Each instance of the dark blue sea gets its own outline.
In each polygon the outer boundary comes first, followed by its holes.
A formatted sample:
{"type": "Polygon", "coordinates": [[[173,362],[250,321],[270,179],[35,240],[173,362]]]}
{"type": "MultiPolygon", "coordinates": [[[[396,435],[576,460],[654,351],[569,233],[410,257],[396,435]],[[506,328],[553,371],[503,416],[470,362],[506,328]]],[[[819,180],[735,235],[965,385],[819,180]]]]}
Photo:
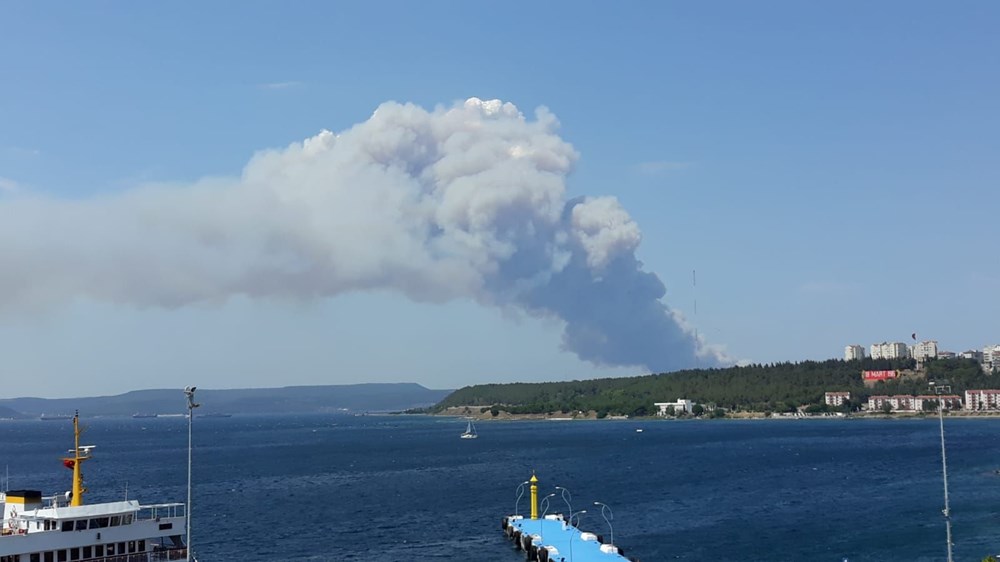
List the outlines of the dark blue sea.
{"type": "MultiPolygon", "coordinates": [[[[201,561],[407,561],[520,562],[524,553],[514,552],[500,530],[501,517],[515,511],[515,487],[536,471],[544,495],[563,485],[572,493],[573,510],[592,508],[595,500],[612,507],[615,542],[640,561],[937,561],[946,559],[939,435],[937,418],[888,420],[480,422],[478,440],[460,440],[466,422],[447,417],[313,416],[247,416],[195,419],[193,545],[201,561]]],[[[185,500],[187,423],[184,418],[130,419],[85,419],[84,443],[96,445],[95,458],[84,467],[90,502],[128,498],[154,503],[185,500]]],[[[977,562],[1000,547],[1000,419],[945,419],[956,560],[977,562]]],[[[70,477],[59,458],[73,444],[70,421],[0,422],[0,471],[7,465],[12,489],[37,488],[48,494],[69,489],[70,477]]],[[[588,509],[581,526],[607,537],[611,530],[595,509],[588,509]]],[[[549,511],[566,511],[563,501],[556,497],[549,511]]]]}

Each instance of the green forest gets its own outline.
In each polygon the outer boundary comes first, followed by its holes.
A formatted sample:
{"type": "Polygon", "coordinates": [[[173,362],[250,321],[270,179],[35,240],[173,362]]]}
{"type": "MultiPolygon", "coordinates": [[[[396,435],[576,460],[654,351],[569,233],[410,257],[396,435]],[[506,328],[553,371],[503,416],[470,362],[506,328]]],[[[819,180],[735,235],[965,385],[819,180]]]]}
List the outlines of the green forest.
{"type": "Polygon", "coordinates": [[[656,414],[655,402],[672,402],[680,398],[690,399],[714,411],[790,412],[801,406],[811,406],[816,410],[824,409],[824,392],[851,391],[851,408],[856,409],[873,394],[928,394],[928,382],[951,385],[952,393],[961,395],[967,389],[998,388],[1000,379],[983,373],[977,361],[962,359],[930,360],[918,371],[914,360],[879,360],[865,359],[852,361],[834,360],[760,364],[722,368],[689,370],[633,377],[570,381],[566,382],[493,384],[468,386],[453,392],[429,411],[438,412],[450,407],[473,406],[492,409],[495,415],[500,410],[516,414],[567,413],[577,411],[596,411],[599,417],[610,415],[646,416],[656,414]],[[877,383],[871,388],[863,386],[861,370],[896,370],[913,372],[913,376],[877,383]]]}

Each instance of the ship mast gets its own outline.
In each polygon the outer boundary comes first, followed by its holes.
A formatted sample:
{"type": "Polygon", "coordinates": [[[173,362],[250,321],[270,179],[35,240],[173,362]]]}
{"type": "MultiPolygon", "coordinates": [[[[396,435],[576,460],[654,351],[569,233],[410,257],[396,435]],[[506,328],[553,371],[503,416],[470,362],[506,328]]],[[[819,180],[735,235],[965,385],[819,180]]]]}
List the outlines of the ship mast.
{"type": "Polygon", "coordinates": [[[92,458],[91,451],[94,447],[92,446],[80,446],[80,438],[82,430],[79,424],[78,410],[74,415],[73,419],[74,437],[74,448],[68,452],[73,455],[62,459],[65,466],[73,470],[72,494],[70,506],[79,506],[83,505],[83,495],[88,491],[83,485],[82,463],[92,458]]]}

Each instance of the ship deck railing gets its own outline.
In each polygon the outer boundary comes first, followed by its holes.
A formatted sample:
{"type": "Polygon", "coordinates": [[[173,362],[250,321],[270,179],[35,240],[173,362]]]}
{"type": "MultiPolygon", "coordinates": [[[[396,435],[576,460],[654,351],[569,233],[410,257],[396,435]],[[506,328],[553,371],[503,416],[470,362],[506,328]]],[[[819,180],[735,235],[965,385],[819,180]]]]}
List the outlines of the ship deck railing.
{"type": "Polygon", "coordinates": [[[187,560],[187,548],[177,548],[177,549],[173,549],[154,551],[150,553],[149,562],[166,562],[178,560],[187,560]]]}
{"type": "Polygon", "coordinates": [[[185,517],[185,503],[170,503],[143,505],[139,505],[139,510],[136,516],[136,520],[157,520],[164,518],[185,517]]]}

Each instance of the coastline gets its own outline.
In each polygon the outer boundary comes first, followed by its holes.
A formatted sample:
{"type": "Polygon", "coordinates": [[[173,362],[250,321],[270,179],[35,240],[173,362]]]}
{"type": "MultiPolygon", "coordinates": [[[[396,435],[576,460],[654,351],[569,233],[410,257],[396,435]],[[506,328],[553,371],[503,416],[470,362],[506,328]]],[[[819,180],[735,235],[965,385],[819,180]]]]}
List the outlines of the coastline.
{"type": "MultiPolygon", "coordinates": [[[[449,407],[442,411],[428,415],[445,417],[472,418],[477,422],[500,421],[552,421],[556,422],[587,421],[703,421],[726,420],[815,420],[916,419],[938,418],[937,412],[915,412],[905,411],[888,414],[881,412],[856,412],[849,414],[830,413],[812,414],[775,414],[767,415],[763,412],[745,412],[727,413],[724,417],[688,416],[677,418],[666,418],[658,416],[634,417],[610,415],[599,419],[596,411],[563,413],[562,412],[539,414],[512,414],[501,409],[495,417],[489,407],[471,406],[463,407],[449,407]]],[[[1000,418],[1000,411],[984,411],[946,410],[944,418],[983,419],[1000,418]]]]}

